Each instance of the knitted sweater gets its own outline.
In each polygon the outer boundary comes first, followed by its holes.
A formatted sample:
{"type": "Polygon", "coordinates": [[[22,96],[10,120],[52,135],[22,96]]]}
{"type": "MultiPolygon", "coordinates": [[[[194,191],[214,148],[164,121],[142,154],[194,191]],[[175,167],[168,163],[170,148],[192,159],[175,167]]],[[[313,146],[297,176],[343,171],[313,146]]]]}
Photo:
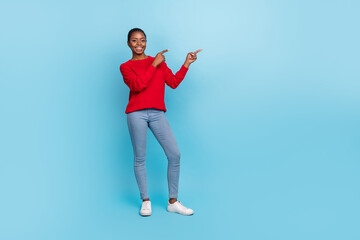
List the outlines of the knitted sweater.
{"type": "Polygon", "coordinates": [[[139,60],[130,60],[120,65],[120,71],[123,77],[124,83],[130,88],[129,101],[125,111],[126,114],[135,111],[148,108],[153,108],[166,111],[164,100],[165,90],[165,83],[170,87],[174,89],[179,85],[184,78],[188,70],[183,64],[179,71],[174,75],[165,62],[160,63],[156,68],[151,64],[155,58],[150,56],[145,59],[139,60]]]}

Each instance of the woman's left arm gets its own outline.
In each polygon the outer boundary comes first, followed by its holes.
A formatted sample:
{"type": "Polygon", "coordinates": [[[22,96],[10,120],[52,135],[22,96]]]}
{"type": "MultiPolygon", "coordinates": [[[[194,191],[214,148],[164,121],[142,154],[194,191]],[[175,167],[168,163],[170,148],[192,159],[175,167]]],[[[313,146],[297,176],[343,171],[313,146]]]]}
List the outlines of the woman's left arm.
{"type": "Polygon", "coordinates": [[[170,87],[173,89],[177,88],[178,86],[182,81],[185,77],[186,74],[188,70],[188,68],[183,65],[181,67],[179,71],[174,75],[170,68],[169,68],[165,62],[163,62],[165,71],[165,83],[170,87]]]}
{"type": "Polygon", "coordinates": [[[184,64],[183,64],[178,72],[174,75],[171,70],[171,69],[168,68],[165,62],[163,62],[165,67],[165,81],[167,85],[174,89],[181,83],[185,76],[191,63],[192,63],[197,60],[196,54],[200,51],[202,51],[202,49],[196,50],[198,51],[188,53],[184,64]]]}

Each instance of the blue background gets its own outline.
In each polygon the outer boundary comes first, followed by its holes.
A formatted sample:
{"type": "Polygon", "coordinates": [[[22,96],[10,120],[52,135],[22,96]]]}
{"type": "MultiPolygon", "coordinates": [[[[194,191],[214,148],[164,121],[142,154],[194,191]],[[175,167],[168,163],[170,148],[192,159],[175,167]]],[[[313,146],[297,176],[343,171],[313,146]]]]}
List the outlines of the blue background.
{"type": "Polygon", "coordinates": [[[359,1],[229,1],[138,1],[31,1],[0,1],[1,44],[0,77],[0,147],[0,239],[230,239],[341,239],[360,239],[359,174],[360,144],[359,1]],[[147,160],[149,191],[153,207],[152,217],[144,218],[138,215],[141,202],[133,170],[133,151],[127,127],[125,110],[129,91],[120,74],[119,65],[133,57],[126,44],[128,31],[134,27],[141,27],[147,35],[147,54],[151,56],[164,49],[170,49],[165,55],[167,64],[175,73],[184,62],[187,53],[202,48],[197,61],[191,65],[186,77],[176,90],[166,87],[165,103],[168,110],[166,114],[177,140],[182,156],[179,200],[196,211],[191,218],[167,212],[166,156],[149,129],[148,135],[147,160]]]}

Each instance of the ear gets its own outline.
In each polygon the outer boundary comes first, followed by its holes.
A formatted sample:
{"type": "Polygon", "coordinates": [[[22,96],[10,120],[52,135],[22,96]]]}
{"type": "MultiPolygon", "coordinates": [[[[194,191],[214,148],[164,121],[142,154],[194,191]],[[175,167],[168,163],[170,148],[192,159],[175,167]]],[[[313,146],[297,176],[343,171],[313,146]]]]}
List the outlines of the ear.
{"type": "Polygon", "coordinates": [[[130,48],[130,44],[129,41],[127,41],[127,44],[130,48]]]}

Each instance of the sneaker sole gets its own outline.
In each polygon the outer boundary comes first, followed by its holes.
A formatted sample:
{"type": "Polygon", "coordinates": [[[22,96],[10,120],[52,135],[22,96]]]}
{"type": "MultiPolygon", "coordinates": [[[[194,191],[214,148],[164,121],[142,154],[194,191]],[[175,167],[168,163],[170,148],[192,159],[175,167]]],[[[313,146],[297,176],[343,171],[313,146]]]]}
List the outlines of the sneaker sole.
{"type": "Polygon", "coordinates": [[[169,212],[175,213],[186,216],[190,216],[194,214],[195,213],[189,214],[183,214],[176,211],[174,211],[166,210],[169,212]]]}
{"type": "Polygon", "coordinates": [[[145,215],[140,214],[140,216],[147,217],[152,215],[150,214],[143,214],[145,215]]]}

